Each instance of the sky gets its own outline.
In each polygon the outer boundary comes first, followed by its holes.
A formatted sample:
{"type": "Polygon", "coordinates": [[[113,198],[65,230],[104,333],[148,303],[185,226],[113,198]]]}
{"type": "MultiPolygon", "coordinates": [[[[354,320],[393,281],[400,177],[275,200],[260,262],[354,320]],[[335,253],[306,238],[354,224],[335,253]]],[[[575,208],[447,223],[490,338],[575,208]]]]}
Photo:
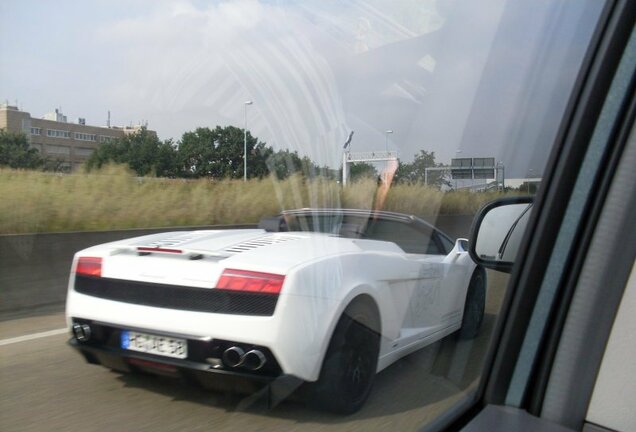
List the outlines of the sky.
{"type": "Polygon", "coordinates": [[[261,1],[255,0],[213,1],[112,0],[74,1],[3,0],[0,4],[0,100],[15,104],[37,118],[60,107],[70,121],[83,116],[89,124],[105,126],[109,110],[113,126],[145,122],[163,138],[178,141],[182,134],[197,127],[244,126],[273,148],[294,150],[322,164],[338,166],[346,138],[353,129],[352,151],[394,150],[407,162],[421,150],[434,151],[439,162],[449,163],[452,157],[493,157],[504,162],[509,173],[522,177],[542,171],[600,8],[600,2],[489,1],[461,2],[454,0],[350,0],[261,1]],[[255,102],[246,108],[246,99],[255,102]]]}

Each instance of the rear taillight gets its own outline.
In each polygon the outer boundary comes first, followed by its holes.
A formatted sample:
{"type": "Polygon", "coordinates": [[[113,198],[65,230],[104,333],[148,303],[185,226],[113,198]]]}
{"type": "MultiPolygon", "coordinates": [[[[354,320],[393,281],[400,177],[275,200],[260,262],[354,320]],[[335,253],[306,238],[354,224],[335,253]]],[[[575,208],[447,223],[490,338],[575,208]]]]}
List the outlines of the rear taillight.
{"type": "Polygon", "coordinates": [[[281,275],[266,273],[241,270],[226,269],[222,274],[217,284],[217,288],[236,291],[275,294],[279,294],[284,282],[285,276],[281,275]]]}
{"type": "Polygon", "coordinates": [[[76,269],[75,273],[79,275],[91,276],[96,277],[101,277],[102,267],[102,257],[80,257],[78,260],[76,269]]]}

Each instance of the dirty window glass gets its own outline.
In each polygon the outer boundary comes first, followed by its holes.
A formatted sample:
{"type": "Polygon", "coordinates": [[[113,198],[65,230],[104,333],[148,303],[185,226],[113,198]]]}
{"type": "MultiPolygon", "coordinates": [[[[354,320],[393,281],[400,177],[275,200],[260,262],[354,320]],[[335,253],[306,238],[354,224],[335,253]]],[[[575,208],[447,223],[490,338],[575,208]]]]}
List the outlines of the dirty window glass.
{"type": "Polygon", "coordinates": [[[547,159],[604,5],[601,1],[494,0],[302,1],[264,0],[208,1],[23,1],[11,0],[0,3],[0,351],[0,429],[5,430],[341,430],[413,430],[432,421],[475,392],[507,285],[507,275],[477,267],[453,241],[468,237],[474,214],[483,204],[501,196],[534,194],[541,186],[547,159]],[[399,214],[378,224],[384,213],[399,214]]]}

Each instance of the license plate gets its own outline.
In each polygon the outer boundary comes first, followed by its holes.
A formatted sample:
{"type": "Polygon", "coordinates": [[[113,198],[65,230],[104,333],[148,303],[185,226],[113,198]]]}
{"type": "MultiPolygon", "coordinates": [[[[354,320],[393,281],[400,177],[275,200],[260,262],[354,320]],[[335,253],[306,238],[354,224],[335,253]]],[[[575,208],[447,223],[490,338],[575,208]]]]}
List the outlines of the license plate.
{"type": "Polygon", "coordinates": [[[187,340],[183,339],[142,333],[131,331],[121,331],[121,348],[123,349],[153,354],[182,359],[187,357],[187,340]]]}

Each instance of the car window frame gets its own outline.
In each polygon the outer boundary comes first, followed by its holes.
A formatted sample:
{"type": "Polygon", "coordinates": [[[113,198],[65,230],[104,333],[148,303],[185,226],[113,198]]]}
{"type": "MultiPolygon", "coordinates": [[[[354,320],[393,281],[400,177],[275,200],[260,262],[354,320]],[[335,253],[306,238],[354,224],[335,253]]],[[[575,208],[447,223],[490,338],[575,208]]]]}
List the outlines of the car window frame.
{"type": "MultiPolygon", "coordinates": [[[[605,100],[631,31],[634,26],[635,5],[625,0],[608,0],[594,31],[571,94],[549,157],[541,187],[536,195],[535,210],[531,216],[517,256],[517,264],[513,268],[501,310],[484,363],[481,379],[474,393],[458,401],[455,406],[421,429],[425,431],[457,430],[465,426],[489,405],[505,405],[515,361],[519,355],[521,342],[531,316],[532,308],[536,301],[539,288],[567,208],[569,198],[574,192],[575,180],[595,129],[605,100]]],[[[541,393],[541,387],[528,389],[519,408],[533,415],[537,415],[535,398],[541,393]]]]}

